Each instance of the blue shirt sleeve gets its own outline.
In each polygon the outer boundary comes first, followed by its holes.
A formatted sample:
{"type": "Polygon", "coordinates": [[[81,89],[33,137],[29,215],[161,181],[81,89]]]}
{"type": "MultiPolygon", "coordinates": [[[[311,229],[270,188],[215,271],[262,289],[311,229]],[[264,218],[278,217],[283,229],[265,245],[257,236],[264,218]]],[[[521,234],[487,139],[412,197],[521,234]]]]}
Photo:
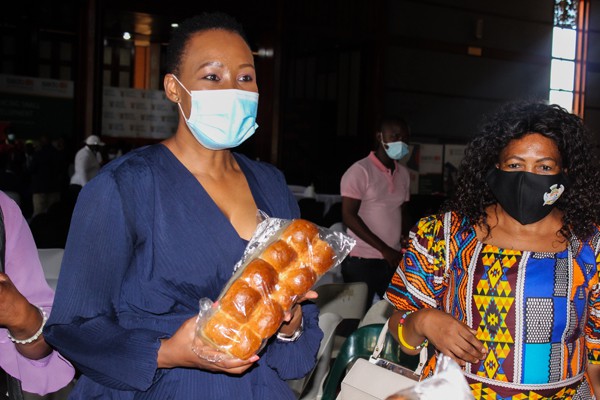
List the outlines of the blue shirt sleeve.
{"type": "Polygon", "coordinates": [[[307,303],[302,306],[304,330],[303,334],[295,342],[286,342],[273,340],[267,350],[266,355],[267,364],[277,372],[281,379],[286,380],[302,378],[314,368],[318,351],[323,337],[323,333],[318,325],[319,310],[315,304],[307,303]]]}
{"type": "Polygon", "coordinates": [[[44,332],[46,340],[52,345],[62,350],[63,355],[74,362],[83,373],[100,384],[122,390],[146,390],[157,378],[157,355],[163,333],[142,329],[126,329],[118,324],[119,317],[117,308],[123,278],[127,272],[134,241],[126,223],[128,219],[121,200],[121,194],[112,174],[104,173],[86,185],[81,192],[73,215],[52,314],[44,332]]]}

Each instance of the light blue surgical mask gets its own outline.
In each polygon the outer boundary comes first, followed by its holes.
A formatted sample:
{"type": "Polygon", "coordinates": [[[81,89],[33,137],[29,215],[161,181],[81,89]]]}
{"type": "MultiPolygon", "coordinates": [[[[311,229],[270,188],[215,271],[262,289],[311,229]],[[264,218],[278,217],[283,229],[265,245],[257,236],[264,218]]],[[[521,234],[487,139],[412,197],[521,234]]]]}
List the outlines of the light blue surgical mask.
{"type": "Polygon", "coordinates": [[[235,89],[190,91],[173,75],[175,79],[191,97],[191,110],[189,118],[185,118],[181,105],[178,103],[179,108],[191,132],[201,145],[212,150],[218,150],[236,147],[252,136],[258,126],[256,120],[258,101],[258,93],[235,89]]]}
{"type": "Polygon", "coordinates": [[[390,158],[395,160],[399,160],[406,156],[410,152],[407,144],[401,141],[384,143],[382,140],[381,142],[387,154],[390,158]]]}

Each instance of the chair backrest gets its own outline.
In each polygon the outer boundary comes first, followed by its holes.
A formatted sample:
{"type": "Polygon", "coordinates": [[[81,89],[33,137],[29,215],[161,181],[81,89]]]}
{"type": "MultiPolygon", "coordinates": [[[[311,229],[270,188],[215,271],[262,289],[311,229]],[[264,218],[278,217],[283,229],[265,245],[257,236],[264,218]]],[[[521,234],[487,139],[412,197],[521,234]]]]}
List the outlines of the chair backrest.
{"type": "Polygon", "coordinates": [[[318,298],[314,300],[315,304],[319,307],[321,313],[331,312],[339,315],[344,319],[355,319],[360,320],[364,317],[366,310],[366,301],[368,293],[368,287],[366,283],[362,282],[355,282],[351,283],[332,283],[319,286],[314,289],[318,294],[318,298]]]}
{"type": "Polygon", "coordinates": [[[317,356],[317,362],[312,372],[303,379],[288,381],[288,383],[300,400],[316,400],[322,390],[324,380],[329,370],[331,362],[331,356],[333,348],[335,330],[342,319],[339,315],[332,313],[321,313],[319,316],[319,326],[324,333],[317,356]]]}
{"type": "Polygon", "coordinates": [[[358,326],[359,327],[372,324],[381,324],[385,323],[394,312],[394,308],[388,301],[383,299],[377,302],[370,307],[363,318],[360,322],[358,326]]]}
{"type": "Polygon", "coordinates": [[[382,328],[384,324],[376,324],[364,326],[351,333],[344,342],[336,358],[324,383],[322,400],[334,400],[342,380],[346,372],[347,367],[358,358],[368,359],[372,353],[382,328]]]}
{"type": "Polygon", "coordinates": [[[306,189],[306,186],[288,184],[288,187],[293,194],[303,194],[306,189]]]}
{"type": "Polygon", "coordinates": [[[335,222],[334,224],[333,222],[329,228],[331,230],[339,232],[346,233],[346,227],[343,222],[335,222]]]}
{"type": "Polygon", "coordinates": [[[60,248],[49,248],[47,249],[38,249],[38,253],[45,277],[50,287],[54,290],[56,289],[56,285],[59,277],[62,260],[64,253],[64,249],[60,248]]]}

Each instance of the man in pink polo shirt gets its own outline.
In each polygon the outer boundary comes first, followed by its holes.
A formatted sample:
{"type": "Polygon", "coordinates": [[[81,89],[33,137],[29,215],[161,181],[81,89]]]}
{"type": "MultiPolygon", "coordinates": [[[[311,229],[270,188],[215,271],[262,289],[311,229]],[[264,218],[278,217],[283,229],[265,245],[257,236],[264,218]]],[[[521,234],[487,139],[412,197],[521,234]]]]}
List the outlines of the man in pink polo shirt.
{"type": "Polygon", "coordinates": [[[348,234],[356,239],[356,245],[342,264],[342,274],[345,282],[366,282],[370,288],[366,307],[370,306],[375,292],[382,298],[393,274],[401,259],[402,205],[409,200],[409,173],[407,168],[396,162],[408,154],[409,127],[403,119],[396,117],[388,117],[381,120],[380,129],[376,134],[377,148],[366,157],[353,164],[344,174],[341,180],[342,210],[343,221],[348,229],[348,234]]]}

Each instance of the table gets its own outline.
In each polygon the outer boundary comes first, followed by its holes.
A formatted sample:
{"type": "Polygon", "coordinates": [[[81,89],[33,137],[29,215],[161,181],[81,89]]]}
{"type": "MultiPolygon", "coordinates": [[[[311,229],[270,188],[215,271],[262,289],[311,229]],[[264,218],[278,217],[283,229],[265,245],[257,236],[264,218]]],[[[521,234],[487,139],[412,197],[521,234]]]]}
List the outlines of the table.
{"type": "Polygon", "coordinates": [[[294,185],[288,185],[297,201],[304,198],[314,198],[316,201],[324,203],[324,208],[323,215],[327,214],[333,204],[340,203],[342,200],[342,196],[339,194],[329,194],[313,193],[312,194],[310,190],[306,191],[308,187],[304,186],[294,185]]]}

